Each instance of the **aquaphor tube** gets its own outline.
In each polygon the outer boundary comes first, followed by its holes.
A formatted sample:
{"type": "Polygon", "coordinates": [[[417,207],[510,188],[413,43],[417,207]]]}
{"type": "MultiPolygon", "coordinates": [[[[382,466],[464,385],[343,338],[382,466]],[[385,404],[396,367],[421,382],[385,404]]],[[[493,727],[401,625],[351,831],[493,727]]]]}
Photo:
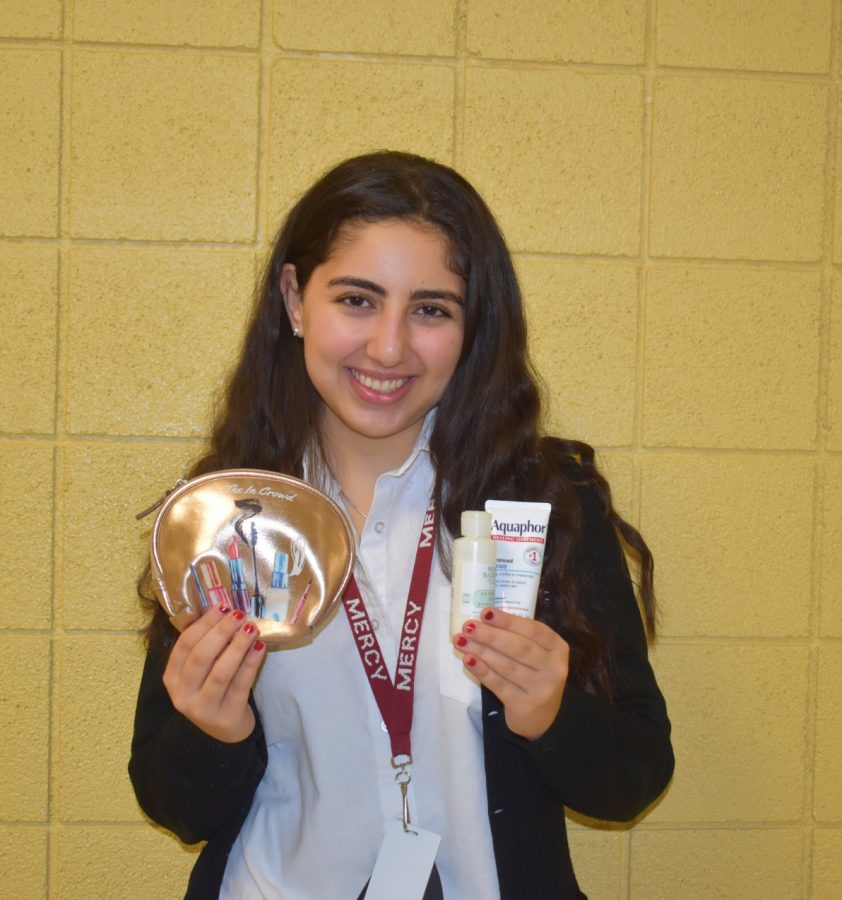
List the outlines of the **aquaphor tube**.
{"type": "Polygon", "coordinates": [[[548,520],[551,508],[550,503],[487,500],[485,504],[486,511],[492,514],[491,539],[495,541],[497,553],[495,607],[517,616],[530,618],[534,616],[546,541],[548,520]]]}

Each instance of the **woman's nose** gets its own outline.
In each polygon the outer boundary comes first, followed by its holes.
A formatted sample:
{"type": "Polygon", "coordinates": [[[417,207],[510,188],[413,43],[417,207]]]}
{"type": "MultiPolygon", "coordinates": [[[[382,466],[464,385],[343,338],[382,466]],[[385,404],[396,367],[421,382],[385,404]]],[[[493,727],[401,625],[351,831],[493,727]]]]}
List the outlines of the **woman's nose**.
{"type": "Polygon", "coordinates": [[[370,358],[381,366],[393,368],[405,361],[408,354],[409,339],[407,322],[402,314],[396,314],[389,311],[383,311],[372,324],[372,330],[369,337],[367,351],[370,358]]]}

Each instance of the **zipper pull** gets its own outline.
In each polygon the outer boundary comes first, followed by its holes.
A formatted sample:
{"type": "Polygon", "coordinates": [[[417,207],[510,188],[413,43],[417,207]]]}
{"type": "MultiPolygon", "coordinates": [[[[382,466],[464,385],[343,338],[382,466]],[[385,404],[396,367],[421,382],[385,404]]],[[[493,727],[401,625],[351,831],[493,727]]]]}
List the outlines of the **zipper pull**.
{"type": "Polygon", "coordinates": [[[188,479],[181,476],[172,487],[165,491],[163,495],[154,503],[139,513],[135,517],[137,521],[141,520],[160,507],[171,493],[187,483],[188,479]]]}

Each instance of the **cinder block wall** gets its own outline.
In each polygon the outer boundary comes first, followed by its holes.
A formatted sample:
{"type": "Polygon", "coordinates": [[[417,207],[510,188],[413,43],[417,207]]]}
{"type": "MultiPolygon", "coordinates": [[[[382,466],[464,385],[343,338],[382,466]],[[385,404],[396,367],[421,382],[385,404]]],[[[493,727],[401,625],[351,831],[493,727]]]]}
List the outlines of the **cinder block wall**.
{"type": "Polygon", "coordinates": [[[5,897],[27,898],[170,898],[179,896],[194,854],[143,821],[126,780],[125,767],[141,653],[133,585],[145,538],[132,516],[178,477],[206,431],[208,403],[235,351],[257,264],[285,207],[323,167],[353,153],[382,146],[416,151],[456,165],[488,196],[515,251],[528,298],[534,353],[552,394],[551,426],[597,445],[621,506],[645,531],[657,556],[663,635],[654,658],[672,710],[679,770],[665,799],[635,830],[593,830],[574,822],[572,844],[582,883],[593,898],[839,898],[842,890],[842,235],[840,168],[840,8],[836,0],[520,0],[308,0],[5,0],[0,6],[0,373],[0,551],[5,584],[0,612],[0,867],[5,897]]]}

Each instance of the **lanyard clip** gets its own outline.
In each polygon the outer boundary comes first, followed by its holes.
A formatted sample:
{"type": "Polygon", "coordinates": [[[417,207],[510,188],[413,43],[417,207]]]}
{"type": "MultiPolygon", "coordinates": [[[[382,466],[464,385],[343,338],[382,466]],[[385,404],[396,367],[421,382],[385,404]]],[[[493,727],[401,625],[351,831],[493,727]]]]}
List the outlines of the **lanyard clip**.
{"type": "MultiPolygon", "coordinates": [[[[391,764],[393,768],[403,771],[413,763],[412,753],[401,753],[403,754],[398,754],[391,757],[391,764]]],[[[396,779],[401,772],[396,775],[396,779]]]]}
{"type": "Polygon", "coordinates": [[[399,754],[391,758],[391,764],[393,768],[397,770],[395,777],[395,781],[400,788],[402,801],[402,818],[403,830],[406,834],[410,832],[409,826],[411,823],[408,800],[408,786],[411,780],[411,775],[408,768],[412,763],[412,755],[408,753],[406,754],[399,754]]]}

